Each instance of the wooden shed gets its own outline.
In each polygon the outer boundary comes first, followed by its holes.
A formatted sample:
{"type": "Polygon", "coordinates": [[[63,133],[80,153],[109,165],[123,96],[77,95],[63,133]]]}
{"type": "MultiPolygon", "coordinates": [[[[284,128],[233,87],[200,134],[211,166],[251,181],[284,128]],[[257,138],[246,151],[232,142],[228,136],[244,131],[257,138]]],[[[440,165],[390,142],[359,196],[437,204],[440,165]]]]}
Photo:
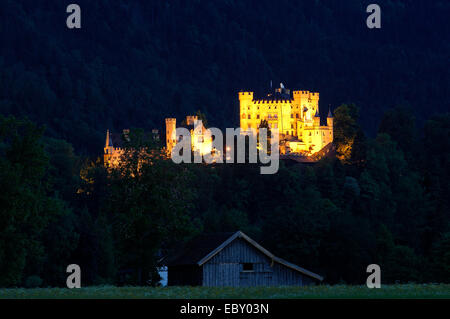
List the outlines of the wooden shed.
{"type": "Polygon", "coordinates": [[[300,286],[313,284],[323,280],[321,276],[277,257],[240,231],[233,233],[219,233],[200,236],[190,242],[177,254],[172,257],[167,258],[165,264],[168,268],[168,286],[174,286],[188,285],[195,286],[282,286],[291,285],[300,286]]]}

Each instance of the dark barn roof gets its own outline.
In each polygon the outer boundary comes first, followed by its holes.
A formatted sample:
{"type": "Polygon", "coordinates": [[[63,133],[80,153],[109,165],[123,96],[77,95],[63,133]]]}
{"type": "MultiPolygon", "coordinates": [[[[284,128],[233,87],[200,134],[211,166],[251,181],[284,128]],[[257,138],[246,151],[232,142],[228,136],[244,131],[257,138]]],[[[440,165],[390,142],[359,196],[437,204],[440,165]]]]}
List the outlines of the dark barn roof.
{"type": "Polygon", "coordinates": [[[313,278],[322,281],[323,277],[296,265],[288,262],[274,255],[253,240],[242,232],[238,231],[234,233],[223,233],[205,234],[195,238],[184,246],[179,253],[170,258],[165,259],[163,262],[167,267],[175,266],[196,265],[201,266],[207,262],[237,238],[241,238],[265,255],[273,261],[313,278]]]}

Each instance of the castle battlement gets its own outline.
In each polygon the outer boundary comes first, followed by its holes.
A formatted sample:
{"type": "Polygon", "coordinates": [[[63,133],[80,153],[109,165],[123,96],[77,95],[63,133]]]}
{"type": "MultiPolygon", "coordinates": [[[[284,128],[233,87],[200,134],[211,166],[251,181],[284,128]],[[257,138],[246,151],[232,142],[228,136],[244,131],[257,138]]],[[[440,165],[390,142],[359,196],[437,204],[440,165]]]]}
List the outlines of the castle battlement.
{"type": "Polygon", "coordinates": [[[249,101],[253,100],[254,92],[240,92],[238,93],[239,95],[239,100],[248,100],[246,101],[251,100],[249,101]]]}
{"type": "Polygon", "coordinates": [[[287,104],[291,102],[293,100],[281,99],[273,99],[269,100],[265,99],[259,99],[257,100],[253,100],[254,104],[267,104],[274,105],[283,104],[287,104]]]}
{"type": "Polygon", "coordinates": [[[309,95],[309,91],[300,90],[297,90],[293,91],[293,93],[294,97],[296,95],[300,95],[298,96],[304,95],[308,96],[309,95]]]}

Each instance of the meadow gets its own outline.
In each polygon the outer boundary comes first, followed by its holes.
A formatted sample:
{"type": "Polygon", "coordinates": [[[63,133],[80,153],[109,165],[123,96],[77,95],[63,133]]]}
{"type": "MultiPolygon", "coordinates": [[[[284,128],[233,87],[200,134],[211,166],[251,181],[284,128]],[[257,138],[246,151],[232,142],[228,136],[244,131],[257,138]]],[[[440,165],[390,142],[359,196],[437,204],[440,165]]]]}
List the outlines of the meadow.
{"type": "Polygon", "coordinates": [[[306,299],[310,298],[355,299],[381,299],[385,298],[394,299],[450,299],[450,284],[403,284],[401,285],[384,285],[379,289],[370,289],[365,286],[336,285],[332,286],[326,285],[303,287],[243,287],[239,288],[227,287],[127,287],[102,286],[90,287],[77,289],[59,288],[46,288],[26,289],[22,288],[0,289],[0,299],[247,299],[296,299],[301,298],[306,299]]]}

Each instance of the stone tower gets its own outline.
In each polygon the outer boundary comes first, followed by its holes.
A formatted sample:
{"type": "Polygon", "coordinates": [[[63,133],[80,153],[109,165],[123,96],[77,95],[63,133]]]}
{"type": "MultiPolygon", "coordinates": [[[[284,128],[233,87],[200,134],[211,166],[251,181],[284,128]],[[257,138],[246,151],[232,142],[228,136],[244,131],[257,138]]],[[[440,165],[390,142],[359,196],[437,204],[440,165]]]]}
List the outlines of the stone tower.
{"type": "Polygon", "coordinates": [[[109,130],[107,130],[106,139],[104,150],[104,163],[110,163],[112,157],[114,153],[114,149],[111,136],[109,130]]]}
{"type": "Polygon", "coordinates": [[[166,139],[167,151],[171,154],[173,148],[176,144],[176,118],[167,118],[165,119],[166,125],[166,139]]]}

